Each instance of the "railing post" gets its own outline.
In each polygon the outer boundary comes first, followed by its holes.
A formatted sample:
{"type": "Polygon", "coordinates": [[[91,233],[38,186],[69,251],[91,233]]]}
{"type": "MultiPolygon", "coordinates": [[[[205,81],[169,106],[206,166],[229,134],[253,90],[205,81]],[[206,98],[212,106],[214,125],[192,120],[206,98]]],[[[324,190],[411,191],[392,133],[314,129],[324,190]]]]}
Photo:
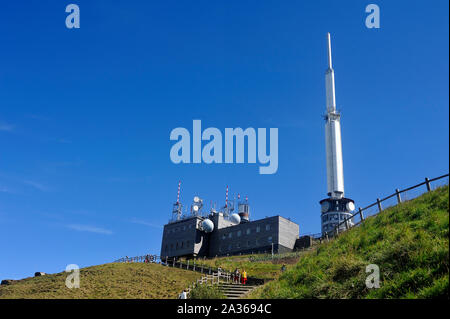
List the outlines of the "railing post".
{"type": "Polygon", "coordinates": [[[189,260],[187,260],[187,270],[189,270],[189,260]]]}
{"type": "Polygon", "coordinates": [[[428,191],[431,191],[431,187],[430,182],[428,178],[425,178],[426,186],[428,191]]]}
{"type": "Polygon", "coordinates": [[[348,225],[348,221],[346,216],[344,219],[344,221],[346,229],[347,231],[349,229],[348,225]]]}
{"type": "Polygon", "coordinates": [[[361,221],[364,221],[364,217],[363,212],[360,206],[359,208],[359,212],[361,221]]]}
{"type": "Polygon", "coordinates": [[[398,203],[399,205],[402,201],[399,189],[394,190],[396,191],[396,194],[398,203]]]}
{"type": "Polygon", "coordinates": [[[196,269],[196,264],[194,259],[193,267],[193,271],[197,270],[196,269]]]}
{"type": "Polygon", "coordinates": [[[211,265],[209,268],[209,274],[211,274],[211,265]]]}
{"type": "Polygon", "coordinates": [[[377,198],[377,203],[379,211],[380,213],[382,210],[381,202],[379,198],[377,198]]]}

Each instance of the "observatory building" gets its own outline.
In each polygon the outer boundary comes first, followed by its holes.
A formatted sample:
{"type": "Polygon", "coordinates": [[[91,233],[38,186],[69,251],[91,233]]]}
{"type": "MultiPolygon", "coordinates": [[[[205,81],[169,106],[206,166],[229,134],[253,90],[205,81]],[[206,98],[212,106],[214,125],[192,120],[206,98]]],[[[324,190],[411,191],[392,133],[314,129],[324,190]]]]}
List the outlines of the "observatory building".
{"type": "Polygon", "coordinates": [[[220,212],[212,208],[209,213],[202,213],[203,200],[195,196],[189,214],[183,214],[179,196],[174,206],[171,220],[164,226],[160,258],[185,257],[189,258],[198,257],[209,257],[257,253],[279,253],[292,251],[299,247],[299,225],[281,216],[275,216],[253,221],[250,220],[250,207],[247,198],[241,202],[239,195],[237,203],[238,213],[234,212],[235,201],[228,201],[228,186],[226,204],[220,212]]]}
{"type": "MultiPolygon", "coordinates": [[[[321,214],[322,234],[333,231],[338,224],[351,216],[351,212],[355,209],[354,200],[344,197],[344,180],[340,121],[340,114],[336,108],[334,70],[332,66],[331,43],[330,33],[327,34],[328,42],[328,68],[325,75],[326,93],[326,104],[327,112],[325,116],[326,164],[327,168],[327,188],[329,197],[320,201],[321,207],[321,214]]],[[[345,225],[343,223],[338,230],[345,229],[345,225]]],[[[353,224],[353,220],[348,220],[349,226],[353,224]]]]}

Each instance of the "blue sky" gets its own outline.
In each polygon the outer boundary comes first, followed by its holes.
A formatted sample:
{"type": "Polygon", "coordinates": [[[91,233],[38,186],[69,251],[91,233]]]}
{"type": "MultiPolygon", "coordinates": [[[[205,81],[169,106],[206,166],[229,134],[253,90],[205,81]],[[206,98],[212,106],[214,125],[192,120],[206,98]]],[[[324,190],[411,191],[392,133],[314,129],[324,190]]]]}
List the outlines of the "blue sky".
{"type": "Polygon", "coordinates": [[[324,73],[327,66],[326,32],[332,32],[333,60],[336,77],[336,100],[341,113],[346,195],[361,207],[392,191],[448,172],[449,144],[449,34],[448,1],[383,1],[376,1],[381,11],[381,29],[367,29],[364,24],[367,1],[135,1],[76,1],[81,11],[81,29],[65,28],[65,6],[72,2],[51,1],[3,2],[0,13],[0,279],[32,276],[35,271],[58,272],[73,263],[83,267],[112,261],[119,257],[159,252],[162,226],[168,220],[176,196],[178,179],[182,181],[181,201],[188,207],[194,194],[223,206],[227,184],[231,193],[248,195],[254,219],[279,214],[299,223],[301,233],[320,232],[320,209],[318,201],[326,197],[324,128],[325,98],[324,73]],[[178,126],[192,130],[193,119],[200,119],[204,128],[246,127],[279,129],[279,168],[275,175],[259,175],[256,164],[196,164],[175,165],[170,160],[170,131],[178,126]]]}

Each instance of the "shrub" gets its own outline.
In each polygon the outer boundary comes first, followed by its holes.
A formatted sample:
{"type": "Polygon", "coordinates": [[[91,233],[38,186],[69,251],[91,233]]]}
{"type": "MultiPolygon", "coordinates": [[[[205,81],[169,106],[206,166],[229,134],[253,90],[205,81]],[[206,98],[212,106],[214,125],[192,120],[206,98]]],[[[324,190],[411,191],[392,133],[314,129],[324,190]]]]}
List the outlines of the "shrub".
{"type": "Polygon", "coordinates": [[[211,285],[198,285],[192,289],[189,296],[190,299],[225,299],[225,297],[218,287],[219,286],[211,285]]]}

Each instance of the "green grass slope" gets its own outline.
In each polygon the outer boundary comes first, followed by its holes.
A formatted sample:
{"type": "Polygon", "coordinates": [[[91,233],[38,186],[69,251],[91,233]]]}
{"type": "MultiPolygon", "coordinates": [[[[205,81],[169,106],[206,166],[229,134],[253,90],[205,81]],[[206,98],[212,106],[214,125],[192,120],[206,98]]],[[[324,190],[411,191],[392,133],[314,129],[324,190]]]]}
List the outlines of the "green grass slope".
{"type": "Polygon", "coordinates": [[[282,264],[286,265],[287,269],[297,262],[304,252],[300,252],[291,255],[287,253],[285,258],[279,258],[272,260],[270,259],[271,255],[267,254],[233,256],[223,257],[219,257],[203,260],[200,259],[196,261],[197,267],[201,267],[202,264],[206,268],[210,266],[216,268],[220,267],[226,271],[233,272],[237,267],[241,272],[245,269],[248,275],[248,276],[263,279],[268,279],[270,280],[278,277],[281,273],[282,264]],[[255,262],[251,260],[254,257],[262,258],[266,256],[267,260],[255,262]]]}
{"type": "Polygon", "coordinates": [[[253,298],[440,298],[448,298],[449,273],[449,189],[447,185],[417,198],[386,210],[376,216],[369,218],[362,225],[342,234],[338,238],[320,246],[315,250],[304,255],[295,266],[290,268],[277,279],[258,289],[248,297],[253,298]],[[367,288],[365,282],[368,274],[365,267],[370,264],[377,264],[380,270],[380,288],[367,288]]]}
{"type": "Polygon", "coordinates": [[[166,299],[177,298],[178,294],[196,279],[200,278],[201,274],[190,271],[167,267],[156,264],[132,263],[112,263],[80,269],[80,288],[74,288],[70,289],[65,286],[65,281],[68,273],[61,273],[23,279],[11,285],[0,285],[0,299],[21,298],[37,298],[41,299],[54,298],[60,299],[75,298],[85,299],[126,298],[151,298],[166,299]]]}

